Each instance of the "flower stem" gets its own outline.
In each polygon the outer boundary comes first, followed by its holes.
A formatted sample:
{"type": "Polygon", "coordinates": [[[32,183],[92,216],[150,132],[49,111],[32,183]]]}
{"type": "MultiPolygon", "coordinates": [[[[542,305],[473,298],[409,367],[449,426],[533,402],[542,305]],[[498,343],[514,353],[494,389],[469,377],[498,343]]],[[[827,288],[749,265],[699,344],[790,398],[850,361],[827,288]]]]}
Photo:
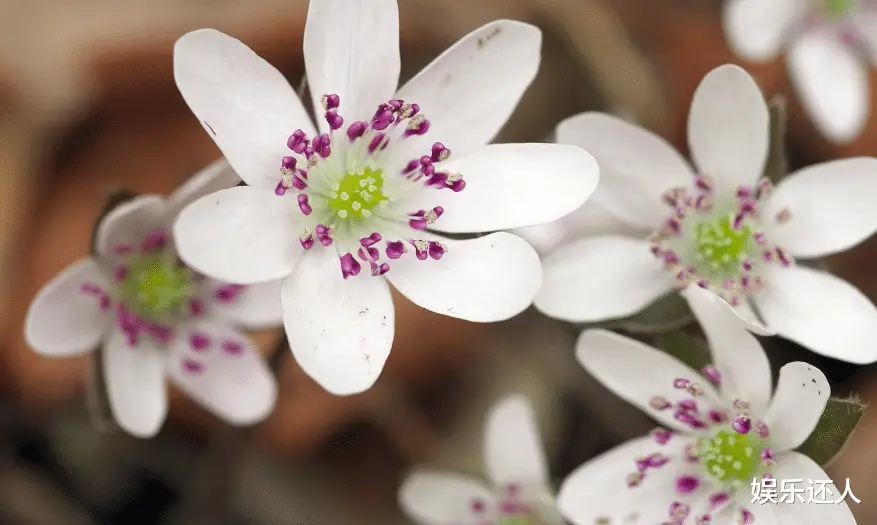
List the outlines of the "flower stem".
{"type": "Polygon", "coordinates": [[[780,182],[788,173],[788,161],[786,148],[787,110],[787,106],[786,99],[781,95],[776,95],[769,100],[770,126],[770,147],[767,161],[765,169],[765,174],[775,183],[780,182]]]}

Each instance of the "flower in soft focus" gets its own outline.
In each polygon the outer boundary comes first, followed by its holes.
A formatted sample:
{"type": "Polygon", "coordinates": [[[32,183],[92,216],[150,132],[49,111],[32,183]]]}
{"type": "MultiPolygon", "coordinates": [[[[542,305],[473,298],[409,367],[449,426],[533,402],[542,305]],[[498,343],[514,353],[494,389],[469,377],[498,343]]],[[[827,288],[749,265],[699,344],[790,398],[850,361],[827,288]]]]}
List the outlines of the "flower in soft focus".
{"type": "Polygon", "coordinates": [[[605,213],[594,214],[592,228],[606,232],[576,240],[544,259],[545,283],[535,300],[536,307],[550,316],[576,322],[608,320],[632,315],[669,292],[693,283],[710,290],[727,300],[743,318],[755,324],[766,323],[767,329],[821,354],[854,363],[869,363],[877,360],[877,309],[859,290],[831,274],[796,264],[794,258],[815,258],[845,250],[870,237],[877,229],[877,210],[872,199],[877,187],[877,158],[856,158],[829,162],[806,168],[790,175],[774,188],[762,175],[768,150],[768,109],[756,85],[746,72],[735,66],[723,66],[708,74],[695,93],[688,121],[688,138],[696,171],[665,141],[646,131],[609,116],[593,113],[579,115],[561,123],[559,136],[592,152],[602,169],[601,184],[586,206],[599,205],[605,213]],[[638,232],[634,235],[618,235],[620,225],[638,232]]]}
{"type": "Polygon", "coordinates": [[[487,418],[484,440],[484,460],[491,483],[487,484],[463,474],[420,468],[409,474],[399,489],[399,502],[404,512],[417,522],[426,525],[549,525],[563,523],[555,508],[543,448],[531,406],[525,396],[515,395],[503,399],[493,407],[487,418]]]}
{"type": "Polygon", "coordinates": [[[787,64],[791,79],[806,109],[814,122],[828,139],[841,143],[851,141],[859,135],[868,119],[870,111],[870,96],[869,73],[870,63],[877,59],[877,3],[873,0],[731,0],[726,2],[723,20],[726,35],[734,52],[745,59],[759,61],[772,59],[787,47],[787,64]]]}
{"type": "Polygon", "coordinates": [[[174,228],[182,258],[205,274],[246,284],[283,278],[282,297],[285,326],[292,351],[303,369],[328,391],[344,396],[369,389],[381,372],[394,340],[394,310],[389,284],[417,305],[440,314],[478,322],[505,320],[527,309],[541,284],[541,265],[536,253],[522,238],[502,232],[466,240],[452,239],[435,233],[487,232],[553,221],[581,206],[597,185],[598,170],[594,159],[578,147],[540,144],[487,144],[508,118],[536,74],[540,60],[541,32],[530,24],[499,20],[469,34],[396,92],[400,65],[396,0],[313,0],[310,4],[304,38],[304,59],[320,127],[313,126],[294,90],[278,71],[239,41],[214,30],[199,30],[183,36],[175,46],[175,78],[183,97],[248,187],[237,187],[202,198],[182,212],[174,228]]]}
{"type": "MultiPolygon", "coordinates": [[[[818,464],[794,450],[814,431],[829,398],[830,388],[820,369],[798,361],[782,367],[773,393],[771,369],[764,350],[729,306],[709,292],[693,285],[685,292],[706,334],[714,363],[703,370],[703,376],[669,355],[631,339],[601,330],[586,330],[578,340],[577,356],[581,364],[602,384],[664,425],[647,436],[629,441],[581,466],[563,482],[557,502],[561,513],[577,525],[600,523],[625,523],[706,524],[849,525],[856,524],[847,504],[806,504],[807,480],[831,480],[818,464]],[[777,479],[777,491],[790,484],[799,492],[792,503],[753,502],[752,480],[777,479]]],[[[833,503],[841,495],[830,482],[823,497],[833,503]]]]}
{"type": "Polygon", "coordinates": [[[101,220],[96,235],[96,254],[73,263],[40,291],[29,308],[24,332],[29,346],[42,355],[60,357],[82,354],[102,345],[102,361],[110,407],[118,425],[131,434],[143,438],[155,435],[165,420],[167,409],[166,377],[201,405],[233,425],[250,425],[267,417],[276,401],[276,383],[254,344],[238,327],[263,328],[281,324],[279,281],[251,286],[223,283],[197,274],[179,261],[168,229],[181,208],[200,196],[234,185],[240,180],[223,159],[202,170],[167,199],[152,195],[139,196],[114,208],[101,220]]]}

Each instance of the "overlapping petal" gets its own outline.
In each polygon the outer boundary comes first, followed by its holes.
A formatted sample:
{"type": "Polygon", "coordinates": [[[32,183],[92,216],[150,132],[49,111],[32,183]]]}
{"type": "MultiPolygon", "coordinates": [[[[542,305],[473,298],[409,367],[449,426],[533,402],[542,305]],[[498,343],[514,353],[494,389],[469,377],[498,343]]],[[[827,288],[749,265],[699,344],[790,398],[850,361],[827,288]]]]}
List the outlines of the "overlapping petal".
{"type": "Polygon", "coordinates": [[[501,487],[516,484],[527,486],[534,486],[547,489],[549,485],[547,464],[534,411],[526,397],[522,395],[515,395],[503,399],[495,405],[488,415],[483,447],[487,471],[495,486],[501,487]]]}
{"type": "Polygon", "coordinates": [[[490,505],[493,500],[490,491],[479,481],[459,474],[429,469],[417,469],[409,474],[403,482],[399,491],[399,503],[405,513],[423,525],[446,525],[451,523],[465,525],[477,525],[479,518],[489,520],[494,512],[490,505]],[[484,502],[487,506],[484,514],[476,519],[472,511],[472,505],[475,500],[484,502]]]}
{"type": "Polygon", "coordinates": [[[778,55],[782,47],[789,40],[790,32],[803,13],[806,3],[799,0],[730,0],[723,5],[723,24],[726,36],[733,51],[745,59],[757,61],[768,60],[778,55]]]}
{"type": "Polygon", "coordinates": [[[303,257],[292,275],[283,281],[281,294],[286,332],[293,354],[303,370],[328,391],[337,395],[348,395],[361,392],[371,387],[377,379],[390,352],[394,337],[394,309],[387,280],[362,274],[343,280],[334,250],[317,250],[309,252],[303,257]]]}
{"type": "Polygon", "coordinates": [[[101,220],[98,226],[95,241],[96,251],[104,261],[115,261],[119,255],[115,248],[122,246],[138,250],[146,237],[150,232],[166,226],[167,212],[168,208],[165,199],[157,195],[141,195],[122,203],[110,210],[101,220]]]}
{"type": "Polygon", "coordinates": [[[126,334],[119,330],[113,330],[102,351],[102,358],[110,408],[114,418],[122,429],[136,437],[145,438],[153,437],[160,429],[166,418],[168,405],[165,375],[167,358],[163,348],[147,338],[142,339],[136,347],[130,345],[126,334]]]}
{"type": "Polygon", "coordinates": [[[786,365],[781,369],[777,386],[769,409],[764,418],[770,430],[772,447],[777,451],[791,450],[803,444],[816,427],[823,413],[831,392],[830,386],[825,376],[818,368],[803,362],[794,362],[786,365]]]}
{"type": "Polygon", "coordinates": [[[166,203],[166,220],[170,225],[183,208],[199,198],[224,189],[231,188],[242,181],[224,157],[213,162],[188,179],[169,196],[166,203]]]}

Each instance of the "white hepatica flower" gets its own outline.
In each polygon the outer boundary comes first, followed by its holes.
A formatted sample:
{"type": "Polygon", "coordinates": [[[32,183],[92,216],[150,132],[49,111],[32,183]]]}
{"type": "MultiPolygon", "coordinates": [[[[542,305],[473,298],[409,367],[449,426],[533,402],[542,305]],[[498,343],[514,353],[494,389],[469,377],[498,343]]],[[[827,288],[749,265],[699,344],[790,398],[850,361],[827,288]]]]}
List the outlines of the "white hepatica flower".
{"type": "Polygon", "coordinates": [[[769,329],[818,353],[853,363],[869,363],[877,360],[877,309],[859,290],[833,275],[795,264],[792,257],[813,258],[845,250],[868,238],[877,228],[877,208],[872,200],[877,187],[877,158],[858,158],[829,162],[796,171],[774,188],[762,175],[768,148],[768,112],[763,97],[748,74],[736,66],[721,66],[707,75],[694,95],[688,124],[688,137],[697,172],[665,141],[644,130],[603,114],[590,113],[573,117],[560,125],[559,138],[586,148],[598,159],[602,172],[600,186],[585,208],[594,204],[612,212],[608,219],[596,214],[596,227],[611,233],[620,222],[637,231],[638,235],[603,234],[582,238],[554,252],[544,260],[545,282],[534,304],[547,315],[575,322],[601,321],[632,315],[672,290],[695,282],[728,300],[745,319],[756,322],[753,305],[769,329]]]}
{"type": "Polygon", "coordinates": [[[223,283],[194,273],[178,261],[168,228],[181,208],[196,198],[233,185],[240,180],[223,159],[202,170],[167,199],[152,195],[137,197],[111,210],[99,224],[96,240],[97,254],[74,263],[38,292],[27,315],[25,335],[29,345],[40,354],[59,357],[77,355],[103,346],[103,364],[112,414],[123,429],[137,437],[151,437],[159,430],[167,414],[166,377],[200,404],[231,424],[249,425],[268,416],[276,401],[276,383],[250,339],[235,327],[262,328],[281,324],[280,282],[246,286],[223,283]]]}
{"type": "Polygon", "coordinates": [[[403,510],[412,519],[424,525],[555,525],[563,522],[556,510],[551,493],[545,456],[532,408],[525,397],[516,394],[497,403],[488,415],[484,439],[484,457],[491,484],[487,485],[466,475],[422,468],[416,470],[407,476],[399,490],[399,501],[403,510]]]}
{"type": "Polygon", "coordinates": [[[538,255],[522,238],[503,232],[465,241],[447,239],[435,232],[463,233],[492,231],[553,221],[580,206],[595,189],[598,171],[593,158],[577,147],[539,144],[485,145],[501,127],[538,71],[542,33],[531,25],[510,21],[493,22],[465,37],[398,91],[399,61],[398,14],[395,0],[313,0],[310,4],[304,39],[305,64],[319,120],[319,135],[294,92],[282,75],[241,42],[211,29],[185,34],[175,46],[175,77],[184,98],[240,176],[249,184],[205,197],[184,210],[174,228],[182,258],[206,274],[245,283],[284,278],[282,293],[285,325],[293,353],[304,370],[330,392],[341,395],[363,392],[375,382],[388,356],[394,336],[394,309],[387,281],[410,300],[427,310],[479,323],[510,318],[527,308],[542,282],[538,255]]]}
{"type": "Polygon", "coordinates": [[[836,142],[848,142],[859,135],[868,118],[870,109],[869,62],[877,59],[877,3],[873,0],[731,0],[726,2],[723,20],[726,35],[735,53],[749,60],[759,61],[771,59],[788,45],[787,64],[791,78],[808,113],[826,137],[836,142]]]}
{"type": "MultiPolygon", "coordinates": [[[[580,467],[563,482],[557,501],[561,513],[577,525],[690,525],[852,525],[856,523],[847,504],[806,504],[806,496],[797,496],[795,502],[753,504],[752,480],[774,477],[778,488],[790,484],[805,492],[807,480],[821,481],[830,479],[820,466],[804,455],[795,451],[816,428],[831,390],[823,373],[807,363],[793,362],[781,368],[776,389],[772,392],[770,363],[760,345],[726,303],[707,291],[693,285],[685,292],[707,336],[715,364],[704,369],[704,377],[671,356],[636,341],[602,330],[586,330],[578,340],[577,355],[580,362],[602,384],[664,425],[647,436],[627,442],[580,467]]],[[[826,498],[832,502],[841,495],[833,484],[827,484],[826,498]]]]}

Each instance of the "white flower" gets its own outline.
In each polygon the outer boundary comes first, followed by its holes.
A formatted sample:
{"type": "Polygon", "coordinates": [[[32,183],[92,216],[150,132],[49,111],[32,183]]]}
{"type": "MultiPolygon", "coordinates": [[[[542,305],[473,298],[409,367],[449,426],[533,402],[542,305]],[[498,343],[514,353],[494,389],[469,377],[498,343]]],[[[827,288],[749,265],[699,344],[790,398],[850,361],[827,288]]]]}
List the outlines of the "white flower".
{"type": "Polygon", "coordinates": [[[484,456],[486,469],[491,483],[487,485],[467,475],[419,467],[407,476],[399,489],[399,502],[404,512],[412,519],[424,525],[552,525],[562,523],[554,505],[548,475],[546,461],[532,408],[525,396],[515,395],[503,399],[494,406],[487,418],[484,440],[484,456]]]}
{"type": "Polygon", "coordinates": [[[123,429],[139,438],[156,435],[167,414],[166,377],[206,408],[233,425],[246,425],[258,422],[270,414],[276,399],[276,382],[250,339],[236,327],[262,328],[281,324],[279,281],[250,287],[223,283],[196,274],[179,262],[168,230],[178,211],[195,198],[235,184],[240,180],[223,159],[202,170],[167,199],[155,195],[139,196],[113,209],[99,223],[96,240],[97,254],[71,264],[38,293],[27,314],[25,333],[28,344],[40,354],[57,357],[86,353],[101,345],[108,397],[113,415],[123,429]]]}
{"type": "MultiPolygon", "coordinates": [[[[807,504],[805,492],[794,502],[753,504],[752,481],[773,476],[779,489],[798,479],[796,489],[807,490],[807,480],[830,480],[817,463],[795,451],[815,429],[830,395],[830,386],[821,371],[807,363],[795,362],[783,367],[772,395],[770,365],[760,345],[726,303],[695,285],[685,292],[705,332],[715,364],[704,369],[705,378],[671,356],[636,341],[602,330],[586,330],[578,340],[577,355],[579,362],[605,386],[664,425],[647,436],[627,442],[580,467],[563,482],[558,498],[559,511],[576,525],[613,524],[730,525],[734,524],[775,525],[851,525],[856,524],[847,504],[807,504]]],[[[825,498],[833,502],[841,495],[831,483],[825,498]]]]}
{"type": "Polygon", "coordinates": [[[375,382],[388,356],[394,337],[394,309],[388,282],[410,300],[427,310],[479,323],[510,318],[527,308],[542,282],[539,257],[523,239],[503,232],[469,240],[453,240],[435,233],[487,232],[552,221],[579,207],[594,190],[599,173],[593,158],[577,147],[539,144],[483,146],[497,133],[536,74],[540,58],[541,32],[530,24],[499,20],[469,34],[396,92],[400,65],[396,0],[313,0],[310,4],[304,39],[304,58],[321,134],[317,132],[292,88],[281,74],[241,42],[211,29],[185,34],[175,46],[175,77],[184,98],[248,187],[233,188],[201,199],[183,211],[174,228],[182,258],[207,275],[247,283],[283,278],[282,299],[287,333],[293,353],[304,370],[328,391],[341,395],[363,392],[375,382]]]}
{"type": "Polygon", "coordinates": [[[788,47],[787,64],[791,79],[812,119],[826,137],[838,143],[850,142],[859,135],[868,119],[870,108],[869,61],[877,60],[877,3],[872,0],[731,0],[725,3],[723,21],[726,35],[732,48],[737,55],[752,61],[768,60],[778,55],[783,48],[788,47]]]}
{"type": "Polygon", "coordinates": [[[768,111],[763,98],[750,76],[737,66],[723,66],[708,74],[695,93],[688,122],[689,143],[696,171],[667,143],[651,133],[611,117],[594,113],[579,115],[560,124],[559,139],[587,148],[597,159],[603,173],[599,187],[585,208],[595,204],[608,213],[596,216],[591,228],[607,232],[576,240],[544,259],[545,282],[535,301],[536,307],[550,316],[572,321],[599,321],[632,315],[672,290],[695,282],[728,300],[746,320],[757,323],[752,304],[769,329],[818,353],[853,363],[869,363],[877,360],[877,309],[860,291],[838,277],[794,263],[793,257],[814,258],[845,250],[863,241],[877,231],[877,206],[873,205],[877,184],[877,158],[857,158],[830,162],[802,169],[772,188],[767,179],[761,179],[768,148],[768,111]],[[616,235],[620,223],[639,232],[635,235],[616,235]]]}

